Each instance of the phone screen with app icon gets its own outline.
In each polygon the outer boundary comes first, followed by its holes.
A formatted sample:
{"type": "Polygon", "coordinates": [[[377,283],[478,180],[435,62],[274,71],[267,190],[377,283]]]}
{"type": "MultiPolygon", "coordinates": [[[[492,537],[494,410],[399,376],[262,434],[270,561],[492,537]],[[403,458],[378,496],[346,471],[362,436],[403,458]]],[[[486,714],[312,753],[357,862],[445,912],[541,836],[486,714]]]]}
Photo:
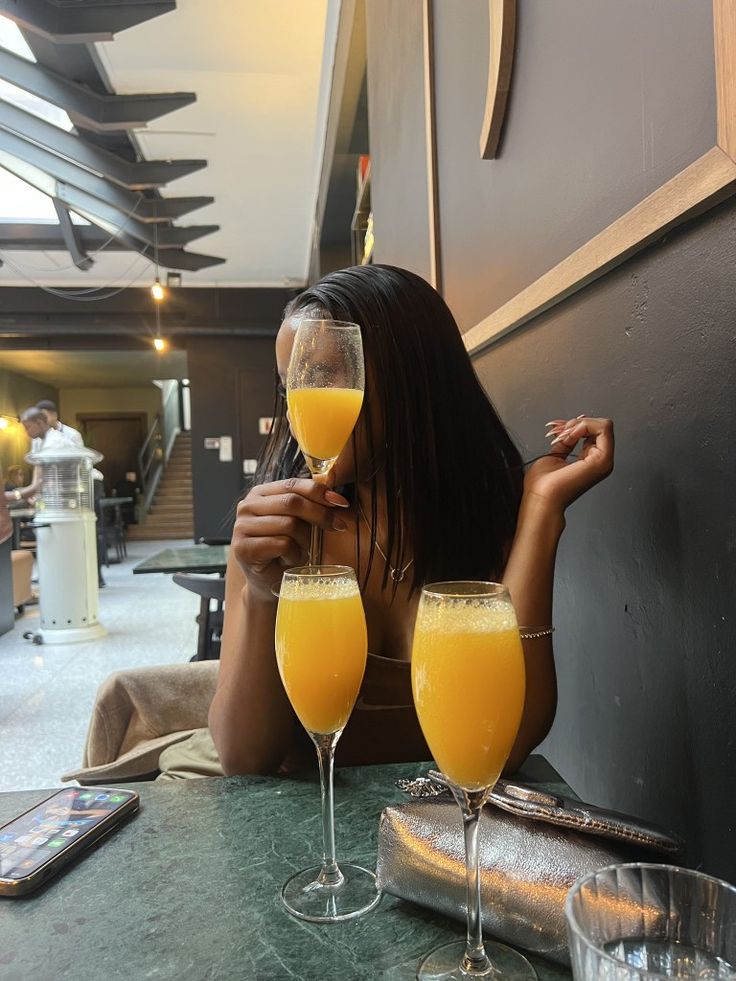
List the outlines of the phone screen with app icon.
{"type": "Polygon", "coordinates": [[[125,816],[138,808],[139,799],[137,794],[128,790],[77,787],[62,790],[0,828],[0,893],[16,895],[35,887],[51,875],[75,853],[104,834],[125,816]]]}

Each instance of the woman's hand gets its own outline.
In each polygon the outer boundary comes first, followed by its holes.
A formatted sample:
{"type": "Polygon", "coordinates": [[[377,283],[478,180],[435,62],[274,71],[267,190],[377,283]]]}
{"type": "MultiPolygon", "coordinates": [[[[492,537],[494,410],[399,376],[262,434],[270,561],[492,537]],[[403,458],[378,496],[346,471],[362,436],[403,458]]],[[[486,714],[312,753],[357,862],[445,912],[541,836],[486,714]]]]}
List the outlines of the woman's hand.
{"type": "Polygon", "coordinates": [[[303,564],[307,558],[312,524],[335,531],[345,531],[347,526],[338,513],[350,503],[330,488],[334,478],[323,483],[307,478],[295,478],[259,485],[253,488],[239,505],[232,540],[234,554],[246,577],[251,595],[272,599],[271,589],[280,579],[284,569],[303,564]]]}
{"type": "Polygon", "coordinates": [[[572,503],[590,488],[610,474],[614,464],[614,438],[612,420],[603,418],[580,417],[570,420],[554,420],[548,424],[549,429],[548,436],[553,437],[549,454],[536,461],[527,471],[524,481],[524,497],[534,499],[562,513],[572,503]],[[576,459],[570,463],[567,459],[581,439],[583,442],[576,459]]]}

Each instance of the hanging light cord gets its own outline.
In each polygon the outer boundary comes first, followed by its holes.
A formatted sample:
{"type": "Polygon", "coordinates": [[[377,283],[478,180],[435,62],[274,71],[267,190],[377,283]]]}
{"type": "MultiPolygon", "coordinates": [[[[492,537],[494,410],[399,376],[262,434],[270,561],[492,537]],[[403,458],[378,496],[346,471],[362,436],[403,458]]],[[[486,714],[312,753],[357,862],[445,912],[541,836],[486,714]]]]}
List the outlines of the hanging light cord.
{"type": "Polygon", "coordinates": [[[145,254],[148,248],[147,246],[125,270],[123,275],[128,275],[130,271],[141,258],[145,259],[145,264],[141,269],[131,280],[121,287],[111,289],[107,287],[92,287],[79,290],[61,290],[46,286],[39,282],[31,276],[4,253],[0,251],[0,257],[23,278],[46,293],[59,298],[81,302],[106,299],[113,297],[131,286],[139,280],[149,268],[148,264],[150,260],[145,254]],[[105,290],[109,292],[100,293],[105,290]]]}

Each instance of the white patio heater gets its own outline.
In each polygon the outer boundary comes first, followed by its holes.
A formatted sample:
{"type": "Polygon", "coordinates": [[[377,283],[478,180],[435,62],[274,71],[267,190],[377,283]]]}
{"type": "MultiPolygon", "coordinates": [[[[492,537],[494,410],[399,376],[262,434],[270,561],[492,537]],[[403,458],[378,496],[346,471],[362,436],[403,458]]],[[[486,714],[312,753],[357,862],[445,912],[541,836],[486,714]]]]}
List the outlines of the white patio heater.
{"type": "Polygon", "coordinates": [[[96,517],[94,509],[93,467],[103,456],[94,450],[69,445],[52,447],[28,455],[25,460],[41,469],[41,490],[35,514],[41,631],[33,641],[53,644],[72,643],[98,639],[106,634],[106,630],[98,621],[98,579],[96,517]]]}

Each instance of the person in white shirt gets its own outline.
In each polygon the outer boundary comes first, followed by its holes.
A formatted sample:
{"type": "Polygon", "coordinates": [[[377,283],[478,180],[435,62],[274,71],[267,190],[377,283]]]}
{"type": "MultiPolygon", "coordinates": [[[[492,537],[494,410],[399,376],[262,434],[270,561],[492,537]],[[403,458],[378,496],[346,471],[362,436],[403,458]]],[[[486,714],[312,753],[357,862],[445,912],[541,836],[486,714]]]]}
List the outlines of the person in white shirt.
{"type": "MultiPolygon", "coordinates": [[[[44,449],[57,448],[62,446],[78,448],[78,444],[60,430],[52,427],[45,410],[36,406],[28,409],[23,412],[20,420],[32,442],[32,452],[39,452],[44,449]]],[[[40,489],[40,469],[35,465],[32,483],[23,491],[27,496],[34,496],[40,489]]]]}
{"type": "MultiPolygon", "coordinates": [[[[57,406],[52,400],[41,400],[36,407],[42,410],[46,415],[51,428],[65,436],[73,445],[83,448],[84,444],[83,438],[79,431],[70,426],[64,424],[60,421],[57,406]]],[[[31,449],[36,452],[41,448],[40,443],[36,444],[35,439],[31,449]]]]}

